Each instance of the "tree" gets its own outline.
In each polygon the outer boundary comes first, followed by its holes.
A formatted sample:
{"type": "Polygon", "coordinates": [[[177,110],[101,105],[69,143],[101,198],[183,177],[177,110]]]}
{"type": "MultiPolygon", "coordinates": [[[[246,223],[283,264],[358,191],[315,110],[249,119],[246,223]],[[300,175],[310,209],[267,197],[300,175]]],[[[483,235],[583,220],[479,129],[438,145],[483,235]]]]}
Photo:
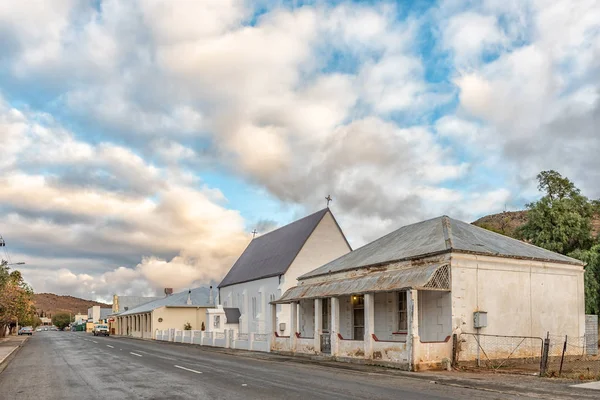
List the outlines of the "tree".
{"type": "Polygon", "coordinates": [[[184,325],[184,330],[189,331],[187,330],[192,330],[192,327],[190,323],[188,322],[187,321],[184,325]]]}
{"type": "Polygon", "coordinates": [[[11,329],[17,326],[18,322],[20,326],[29,325],[29,322],[33,322],[33,317],[35,314],[35,309],[33,305],[33,291],[24,281],[21,274],[18,270],[11,271],[6,261],[2,260],[0,263],[0,337],[4,336],[7,328],[11,329]]]}
{"type": "Polygon", "coordinates": [[[548,197],[553,201],[580,194],[580,190],[566,177],[562,177],[562,175],[553,170],[539,172],[537,176],[538,184],[538,190],[545,192],[548,197]]]}
{"type": "Polygon", "coordinates": [[[576,258],[586,263],[584,278],[585,304],[586,314],[600,314],[600,244],[594,246],[588,250],[578,250],[568,255],[572,257],[576,258]]]}
{"type": "Polygon", "coordinates": [[[579,249],[588,249],[592,243],[591,221],[594,209],[593,205],[585,196],[581,195],[579,189],[567,178],[554,171],[542,171],[537,177],[539,183],[538,188],[546,193],[539,201],[527,204],[528,211],[527,222],[517,230],[517,234],[520,238],[524,239],[540,247],[563,254],[567,254],[579,249]]]}
{"type": "Polygon", "coordinates": [[[70,323],[74,321],[69,313],[57,313],[52,316],[52,324],[58,328],[58,329],[62,330],[67,327],[70,323]]]}

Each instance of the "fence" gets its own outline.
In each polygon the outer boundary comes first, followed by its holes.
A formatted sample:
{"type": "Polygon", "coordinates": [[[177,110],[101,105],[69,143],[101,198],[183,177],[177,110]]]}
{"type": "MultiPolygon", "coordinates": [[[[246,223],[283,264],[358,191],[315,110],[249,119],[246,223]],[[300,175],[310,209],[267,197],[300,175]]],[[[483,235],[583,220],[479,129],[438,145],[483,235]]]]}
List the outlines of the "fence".
{"type": "Polygon", "coordinates": [[[462,333],[455,338],[454,355],[454,364],[460,367],[467,368],[471,367],[486,368],[496,371],[502,369],[517,372],[537,373],[541,376],[552,377],[564,377],[582,379],[595,379],[600,380],[600,357],[598,353],[598,335],[596,318],[593,332],[582,337],[572,337],[547,334],[546,338],[521,336],[513,336],[491,335],[471,333],[462,333]]]}
{"type": "Polygon", "coordinates": [[[493,335],[470,333],[461,333],[457,341],[457,345],[455,349],[455,358],[457,363],[462,366],[483,367],[497,370],[503,368],[520,368],[526,370],[534,369],[539,371],[542,357],[543,341],[541,337],[513,336],[493,335]]]}
{"type": "Polygon", "coordinates": [[[600,380],[600,358],[598,355],[598,342],[596,338],[594,345],[590,345],[591,340],[588,336],[580,337],[557,336],[548,334],[546,342],[548,343],[547,358],[547,362],[543,371],[544,375],[552,377],[565,377],[583,379],[591,379],[600,380]]]}
{"type": "Polygon", "coordinates": [[[270,352],[270,334],[244,333],[236,333],[232,330],[227,330],[223,332],[211,332],[194,330],[186,331],[171,329],[165,330],[156,330],[155,335],[156,340],[216,347],[248,350],[266,352],[270,352]]]}

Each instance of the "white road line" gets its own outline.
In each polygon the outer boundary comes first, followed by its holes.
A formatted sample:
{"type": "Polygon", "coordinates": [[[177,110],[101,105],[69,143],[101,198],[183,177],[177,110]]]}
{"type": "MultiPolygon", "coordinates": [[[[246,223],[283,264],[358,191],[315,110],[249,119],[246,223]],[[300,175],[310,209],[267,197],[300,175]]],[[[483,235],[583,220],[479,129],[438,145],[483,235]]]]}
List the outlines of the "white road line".
{"type": "Polygon", "coordinates": [[[114,346],[109,345],[105,345],[110,348],[114,348],[114,346]]]}
{"type": "Polygon", "coordinates": [[[97,341],[93,341],[93,343],[99,343],[97,341]]]}
{"type": "Polygon", "coordinates": [[[142,357],[142,355],[132,352],[130,352],[130,354],[140,357],[142,357]]]}
{"type": "Polygon", "coordinates": [[[202,372],[191,369],[184,367],[176,365],[174,365],[174,367],[184,370],[192,372],[198,374],[202,374],[202,372]]]}

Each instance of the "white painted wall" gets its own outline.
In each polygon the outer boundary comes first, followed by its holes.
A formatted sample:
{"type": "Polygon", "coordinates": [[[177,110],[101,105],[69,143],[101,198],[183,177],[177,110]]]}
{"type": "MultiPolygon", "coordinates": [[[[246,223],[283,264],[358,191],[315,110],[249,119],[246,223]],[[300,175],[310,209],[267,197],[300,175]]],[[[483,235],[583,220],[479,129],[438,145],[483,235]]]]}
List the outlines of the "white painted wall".
{"type": "MultiPolygon", "coordinates": [[[[269,303],[272,298],[277,299],[281,296],[279,289],[279,277],[276,276],[220,288],[220,304],[225,307],[239,308],[241,314],[239,327],[239,331],[245,333],[267,333],[269,317],[269,303]],[[258,314],[256,318],[252,318],[252,298],[256,298],[257,312],[258,314]]],[[[282,307],[278,305],[278,316],[282,307]]],[[[284,304],[284,308],[290,307],[284,304]]],[[[285,319],[281,322],[287,322],[285,319]]]]}
{"type": "Polygon", "coordinates": [[[452,334],[452,305],[450,292],[434,291],[418,291],[418,327],[420,340],[426,342],[439,341],[443,341],[452,334]]]}
{"type": "MultiPolygon", "coordinates": [[[[269,309],[268,304],[271,300],[271,294],[277,300],[289,288],[297,285],[297,277],[315,269],[349,252],[350,249],[342,234],[338,228],[331,214],[326,213],[304,245],[284,276],[261,279],[220,288],[219,301],[225,307],[238,307],[241,313],[239,331],[245,333],[267,333],[269,326],[269,309]],[[257,299],[258,314],[255,318],[251,314],[253,296],[257,299]]],[[[277,327],[281,323],[285,323],[285,331],[278,330],[278,335],[289,336],[290,314],[290,305],[277,305],[277,327]]]]}
{"type": "Polygon", "coordinates": [[[454,254],[451,261],[452,272],[453,314],[453,329],[460,329],[464,332],[475,332],[473,325],[473,311],[487,311],[488,327],[480,329],[482,334],[508,335],[545,337],[547,331],[554,335],[568,335],[572,337],[584,336],[585,323],[583,281],[583,270],[581,266],[472,255],[454,254]]]}

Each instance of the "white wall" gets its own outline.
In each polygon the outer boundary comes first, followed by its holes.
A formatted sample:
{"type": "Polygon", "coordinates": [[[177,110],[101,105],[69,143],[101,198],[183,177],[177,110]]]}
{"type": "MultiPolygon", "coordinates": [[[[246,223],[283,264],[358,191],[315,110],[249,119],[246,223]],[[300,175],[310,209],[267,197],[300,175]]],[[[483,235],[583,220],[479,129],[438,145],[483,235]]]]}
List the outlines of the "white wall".
{"type": "Polygon", "coordinates": [[[482,334],[508,335],[545,337],[547,331],[554,335],[584,336],[585,315],[584,310],[583,268],[580,266],[492,257],[456,254],[452,258],[453,329],[459,328],[464,332],[474,332],[473,323],[473,311],[487,311],[488,327],[480,329],[482,334]]]}
{"type": "MultiPolygon", "coordinates": [[[[272,295],[277,300],[281,295],[279,288],[279,277],[276,276],[220,288],[220,304],[225,307],[239,308],[241,314],[239,327],[239,331],[245,333],[267,333],[269,326],[269,304],[272,295]],[[256,298],[257,310],[258,314],[257,318],[252,318],[251,314],[252,310],[252,297],[256,298]]],[[[281,309],[289,307],[287,304],[282,307],[278,305],[278,317],[281,309]]],[[[281,322],[289,322],[287,320],[283,319],[281,322]]]]}
{"type": "Polygon", "coordinates": [[[418,324],[420,340],[426,342],[443,341],[452,334],[452,312],[451,293],[440,291],[418,291],[418,324]]]}

